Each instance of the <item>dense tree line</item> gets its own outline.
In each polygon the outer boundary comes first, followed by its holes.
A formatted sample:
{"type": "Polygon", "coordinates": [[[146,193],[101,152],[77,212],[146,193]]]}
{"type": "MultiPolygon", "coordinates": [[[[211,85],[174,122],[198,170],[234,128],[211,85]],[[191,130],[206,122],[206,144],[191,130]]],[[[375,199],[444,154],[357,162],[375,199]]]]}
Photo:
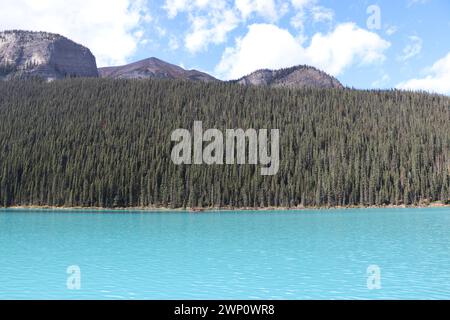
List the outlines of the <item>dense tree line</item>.
{"type": "Polygon", "coordinates": [[[219,206],[224,207],[373,205],[394,204],[416,204],[427,201],[450,201],[450,99],[444,96],[396,91],[361,91],[346,89],[314,90],[276,89],[242,86],[229,83],[202,83],[183,81],[153,80],[67,79],[48,83],[36,80],[0,82],[0,206],[29,205],[122,207],[151,205],[175,207],[219,206]],[[205,128],[256,128],[280,128],[281,160],[279,174],[272,176],[260,176],[260,165],[174,165],[170,157],[172,148],[171,133],[176,128],[191,129],[195,120],[202,120],[205,128]]]}

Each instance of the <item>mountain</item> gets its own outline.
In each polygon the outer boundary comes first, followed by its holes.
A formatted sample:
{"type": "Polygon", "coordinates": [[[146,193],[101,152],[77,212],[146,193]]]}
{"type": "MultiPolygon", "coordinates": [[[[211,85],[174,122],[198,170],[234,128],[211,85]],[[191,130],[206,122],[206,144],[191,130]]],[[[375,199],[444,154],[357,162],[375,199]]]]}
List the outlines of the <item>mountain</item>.
{"type": "MultiPolygon", "coordinates": [[[[0,32],[0,79],[25,78],[37,76],[49,80],[59,79],[69,77],[96,77],[120,79],[145,79],[149,78],[164,79],[179,79],[206,82],[215,82],[221,81],[208,74],[195,70],[186,70],[181,67],[153,57],[122,66],[106,67],[97,69],[95,57],[88,48],[82,46],[60,35],[44,32],[36,32],[16,30],[0,32]]],[[[315,68],[308,66],[297,66],[289,68],[276,70],[263,69],[256,71],[233,82],[245,85],[252,85],[276,87],[304,88],[308,87],[321,88],[343,88],[342,84],[335,78],[315,68]]]]}
{"type": "MultiPolygon", "coordinates": [[[[266,69],[256,71],[251,74],[233,82],[245,85],[261,85],[275,87],[280,87],[284,86],[288,87],[297,88],[313,87],[320,88],[343,88],[342,84],[336,79],[317,69],[307,66],[297,66],[291,68],[276,70],[270,70],[266,69]]],[[[186,70],[180,67],[153,57],[122,66],[99,68],[99,75],[104,78],[135,79],[155,78],[162,79],[181,79],[208,82],[215,81],[221,81],[208,74],[194,70],[186,70]]]]}
{"type": "Polygon", "coordinates": [[[0,32],[0,79],[23,78],[38,76],[48,80],[59,79],[67,77],[98,77],[98,73],[95,58],[89,49],[78,44],[60,35],[44,32],[37,32],[13,30],[9,31],[0,32]]]}
{"type": "Polygon", "coordinates": [[[215,78],[205,73],[195,70],[186,70],[178,66],[174,65],[153,57],[146,59],[122,66],[99,68],[99,73],[101,77],[105,78],[128,79],[143,79],[147,78],[168,79],[180,79],[198,81],[206,82],[217,81],[215,78]]]}
{"type": "Polygon", "coordinates": [[[235,81],[240,84],[247,85],[260,85],[274,87],[307,88],[305,87],[324,88],[343,88],[342,84],[335,78],[313,67],[307,66],[296,66],[294,67],[277,70],[262,69],[254,72],[235,81]]]}

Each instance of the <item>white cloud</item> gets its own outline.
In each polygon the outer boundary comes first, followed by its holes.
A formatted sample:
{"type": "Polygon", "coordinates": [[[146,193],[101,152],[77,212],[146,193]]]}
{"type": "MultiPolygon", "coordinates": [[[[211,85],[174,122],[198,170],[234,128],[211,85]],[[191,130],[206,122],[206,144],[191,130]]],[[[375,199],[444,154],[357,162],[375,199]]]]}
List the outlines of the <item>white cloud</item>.
{"type": "Polygon", "coordinates": [[[305,14],[303,10],[301,10],[298,12],[291,18],[290,23],[295,29],[300,30],[300,32],[304,32],[304,28],[305,14]]]}
{"type": "Polygon", "coordinates": [[[398,27],[394,25],[387,25],[385,31],[388,36],[392,36],[393,35],[398,31],[398,27]]]}
{"type": "Polygon", "coordinates": [[[314,0],[291,0],[291,2],[292,6],[296,9],[303,9],[308,6],[316,3],[318,1],[314,0]]]}
{"type": "Polygon", "coordinates": [[[275,69],[302,64],[312,65],[334,75],[339,75],[348,67],[355,64],[361,65],[382,62],[385,58],[384,51],[391,45],[375,33],[362,29],[351,23],[345,23],[337,26],[334,30],[327,34],[316,33],[312,38],[309,46],[303,46],[289,31],[270,24],[254,24],[250,26],[247,34],[243,37],[236,40],[235,46],[226,48],[221,60],[215,70],[218,76],[227,79],[235,79],[261,68],[270,68],[275,69]]]}
{"type": "Polygon", "coordinates": [[[304,55],[303,48],[299,45],[295,39],[287,30],[281,29],[274,25],[266,24],[254,24],[249,27],[247,35],[243,38],[237,39],[235,47],[230,47],[226,49],[219,64],[215,71],[222,77],[226,79],[235,79],[258,69],[267,67],[272,68],[278,68],[290,66],[296,63],[298,58],[304,55]]]}
{"type": "Polygon", "coordinates": [[[143,1],[121,0],[112,1],[108,0],[73,0],[69,1],[51,0],[36,1],[30,0],[2,0],[2,7],[0,11],[0,29],[20,29],[52,32],[61,34],[91,49],[96,57],[98,66],[124,63],[135,51],[142,35],[140,23],[151,20],[143,1]]]}
{"type": "Polygon", "coordinates": [[[423,42],[421,38],[417,36],[410,36],[409,39],[410,43],[403,49],[402,55],[398,58],[402,61],[406,61],[420,54],[422,47],[423,42]]]}
{"type": "Polygon", "coordinates": [[[236,8],[241,14],[242,18],[247,19],[251,14],[256,13],[260,16],[264,17],[272,21],[278,20],[279,16],[279,8],[274,0],[236,0],[235,3],[236,8]]]}
{"type": "Polygon", "coordinates": [[[207,16],[191,16],[190,19],[192,26],[190,31],[185,35],[185,47],[192,53],[198,52],[206,49],[210,43],[219,44],[225,42],[227,38],[227,34],[238,26],[239,21],[233,11],[229,10],[225,10],[223,11],[213,11],[207,16]]]}
{"type": "Polygon", "coordinates": [[[171,36],[169,40],[168,46],[169,44],[169,49],[173,51],[177,50],[179,47],[179,43],[177,38],[173,36],[171,36]]]}
{"type": "Polygon", "coordinates": [[[450,51],[445,57],[439,60],[431,67],[426,70],[427,75],[422,78],[415,78],[401,83],[396,87],[400,89],[411,90],[423,90],[438,93],[450,95],[450,51]]]}
{"type": "Polygon", "coordinates": [[[187,9],[190,2],[191,1],[185,0],[166,0],[165,3],[164,8],[167,12],[169,17],[172,18],[176,17],[178,13],[183,11],[187,9]]]}
{"type": "Polygon", "coordinates": [[[334,15],[334,11],[330,9],[317,5],[317,0],[292,0],[288,1],[272,0],[237,0],[233,1],[221,0],[210,1],[206,0],[166,0],[163,7],[167,11],[168,18],[174,18],[180,14],[186,14],[190,25],[184,36],[184,46],[189,52],[194,53],[206,50],[210,44],[221,44],[227,42],[227,35],[242,24],[247,23],[253,18],[258,17],[273,24],[286,14],[290,9],[294,10],[294,15],[290,21],[292,26],[301,32],[300,38],[307,39],[303,34],[306,11],[313,22],[329,22],[333,21],[334,15]]]}
{"type": "MultiPolygon", "coordinates": [[[[164,28],[158,25],[156,25],[155,28],[155,30],[160,37],[165,37],[166,33],[167,35],[167,30],[164,28]]],[[[143,34],[143,30],[139,31],[143,34]]]]}
{"type": "MultiPolygon", "coordinates": [[[[304,31],[304,25],[308,18],[315,23],[329,23],[333,22],[335,13],[332,9],[317,5],[317,0],[291,0],[291,4],[294,9],[296,13],[291,17],[290,22],[291,26],[298,30],[302,34],[304,31]]],[[[307,36],[301,35],[305,38],[307,36]]]]}
{"type": "Polygon", "coordinates": [[[266,21],[274,22],[287,13],[289,6],[288,2],[275,0],[237,0],[233,1],[219,0],[212,1],[204,0],[165,0],[164,8],[167,12],[169,18],[173,18],[182,13],[186,13],[191,26],[185,35],[184,43],[186,49],[192,53],[196,53],[207,49],[210,44],[220,44],[227,41],[227,35],[241,24],[246,22],[255,16],[261,17],[266,21]]]}
{"type": "Polygon", "coordinates": [[[311,10],[312,17],[314,22],[329,22],[333,21],[334,15],[334,11],[328,8],[327,8],[320,6],[314,6],[311,10]]]}
{"type": "Polygon", "coordinates": [[[238,26],[240,22],[237,11],[230,7],[226,0],[221,0],[210,1],[206,0],[165,0],[165,4],[163,7],[167,12],[169,18],[173,18],[182,13],[187,13],[189,22],[191,26],[185,35],[184,43],[187,50],[194,53],[207,49],[208,45],[212,43],[217,44],[225,42],[227,34],[238,26]]]}

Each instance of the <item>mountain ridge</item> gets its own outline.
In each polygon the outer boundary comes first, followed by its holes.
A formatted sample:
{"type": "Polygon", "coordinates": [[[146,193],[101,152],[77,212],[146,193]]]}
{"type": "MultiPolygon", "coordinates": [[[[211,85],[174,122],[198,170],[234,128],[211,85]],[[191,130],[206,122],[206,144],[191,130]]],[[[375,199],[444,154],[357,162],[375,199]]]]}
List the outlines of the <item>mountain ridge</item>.
{"type": "Polygon", "coordinates": [[[222,81],[207,73],[196,70],[187,70],[177,65],[152,57],[123,65],[97,68],[95,57],[89,49],[61,35],[53,33],[17,30],[0,31],[0,79],[7,80],[14,78],[25,78],[37,76],[49,80],[60,79],[70,77],[95,77],[122,79],[176,79],[205,82],[228,82],[249,85],[276,87],[303,88],[343,88],[342,84],[335,78],[318,69],[311,66],[301,65],[276,70],[266,69],[257,70],[236,80],[222,81]]]}
{"type": "Polygon", "coordinates": [[[141,60],[124,65],[98,68],[100,77],[105,78],[128,79],[138,79],[153,78],[162,79],[160,78],[169,79],[181,79],[206,82],[215,81],[220,81],[209,74],[196,70],[186,70],[179,66],[175,65],[154,57],[152,57],[141,60]]]}

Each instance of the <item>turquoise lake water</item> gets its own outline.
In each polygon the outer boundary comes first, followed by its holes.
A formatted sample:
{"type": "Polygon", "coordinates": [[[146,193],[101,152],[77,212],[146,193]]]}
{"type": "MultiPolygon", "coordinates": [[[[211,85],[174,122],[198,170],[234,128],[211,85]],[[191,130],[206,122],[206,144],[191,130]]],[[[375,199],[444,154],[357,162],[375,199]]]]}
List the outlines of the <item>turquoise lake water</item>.
{"type": "Polygon", "coordinates": [[[169,213],[66,211],[0,210],[0,299],[261,299],[450,299],[450,208],[433,208],[429,209],[367,209],[284,212],[259,212],[169,213]],[[68,266],[77,266],[80,270],[80,290],[67,289],[68,266]],[[381,289],[369,290],[367,268],[372,265],[379,267],[381,289]]]}

